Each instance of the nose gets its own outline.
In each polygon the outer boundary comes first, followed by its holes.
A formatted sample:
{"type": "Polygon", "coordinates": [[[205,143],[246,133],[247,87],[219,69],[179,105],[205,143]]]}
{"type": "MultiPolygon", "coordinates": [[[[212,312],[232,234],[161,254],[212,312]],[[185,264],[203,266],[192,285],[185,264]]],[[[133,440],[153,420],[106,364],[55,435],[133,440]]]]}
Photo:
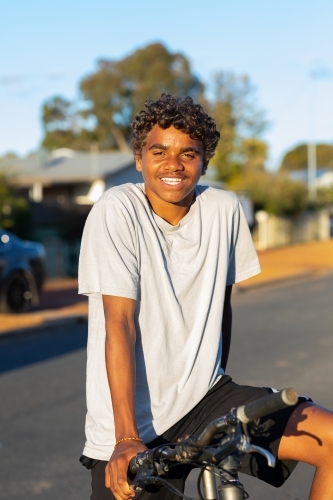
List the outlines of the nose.
{"type": "Polygon", "coordinates": [[[180,171],[180,170],[184,170],[184,167],[179,157],[175,155],[174,156],[172,155],[166,159],[165,166],[164,164],[165,169],[171,172],[180,171]]]}

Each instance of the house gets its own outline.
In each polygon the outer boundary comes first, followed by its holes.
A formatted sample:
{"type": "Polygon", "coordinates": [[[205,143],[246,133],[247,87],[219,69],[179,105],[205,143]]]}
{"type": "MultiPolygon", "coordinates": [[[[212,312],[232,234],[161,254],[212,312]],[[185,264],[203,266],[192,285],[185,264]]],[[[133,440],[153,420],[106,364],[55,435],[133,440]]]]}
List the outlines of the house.
{"type": "Polygon", "coordinates": [[[0,167],[14,174],[13,181],[17,195],[30,201],[30,208],[29,239],[42,242],[46,248],[47,270],[49,277],[72,276],[77,275],[77,264],[81,237],[85,221],[94,202],[100,197],[105,190],[111,187],[128,182],[142,182],[142,174],[135,169],[135,162],[132,153],[114,152],[98,152],[93,150],[89,153],[75,151],[63,148],[48,153],[42,151],[23,159],[11,157],[0,160],[0,167]]]}
{"type": "Polygon", "coordinates": [[[133,153],[113,152],[99,152],[94,151],[90,153],[74,151],[63,147],[48,154],[43,151],[24,159],[14,158],[10,160],[10,168],[15,174],[15,183],[18,193],[28,198],[33,202],[38,203],[58,205],[72,204],[83,205],[92,205],[107,188],[128,182],[142,182],[142,175],[135,168],[133,153]]]}
{"type": "MultiPolygon", "coordinates": [[[[62,148],[49,153],[42,151],[23,159],[12,157],[8,165],[15,174],[14,181],[17,193],[35,203],[43,203],[43,205],[66,205],[70,204],[91,206],[96,202],[104,191],[112,187],[129,182],[134,183],[142,182],[142,174],[136,170],[133,153],[113,151],[107,152],[99,152],[92,149],[91,153],[79,152],[66,148],[62,148]]],[[[212,166],[201,179],[199,184],[222,188],[222,183],[215,180],[215,170],[212,166]]]]}
{"type": "MultiPolygon", "coordinates": [[[[14,179],[15,188],[18,195],[26,198],[30,203],[31,211],[29,235],[30,239],[42,242],[46,249],[48,277],[71,276],[77,275],[77,266],[81,237],[86,218],[93,204],[97,201],[104,191],[114,186],[129,182],[134,183],[142,182],[142,174],[136,170],[133,154],[129,152],[99,152],[92,149],[90,153],[74,151],[70,149],[63,148],[48,153],[42,151],[23,159],[12,157],[6,160],[5,166],[0,160],[0,167],[4,166],[15,174],[14,179]]],[[[221,183],[214,180],[214,174],[213,169],[209,169],[206,176],[202,178],[201,184],[222,187],[221,183]]]]}
{"type": "MultiPolygon", "coordinates": [[[[316,171],[316,175],[315,182],[316,188],[329,188],[333,186],[333,170],[328,168],[318,168],[316,171]]],[[[290,171],[288,175],[289,175],[290,179],[297,181],[301,181],[308,184],[309,175],[308,170],[293,170],[295,171],[290,171]]]]}

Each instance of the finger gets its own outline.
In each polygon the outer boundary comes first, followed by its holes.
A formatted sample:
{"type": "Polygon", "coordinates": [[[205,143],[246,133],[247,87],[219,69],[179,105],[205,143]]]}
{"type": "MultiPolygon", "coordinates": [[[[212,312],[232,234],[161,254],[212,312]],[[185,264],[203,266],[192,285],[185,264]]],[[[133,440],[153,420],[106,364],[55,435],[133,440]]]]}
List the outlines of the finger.
{"type": "Polygon", "coordinates": [[[133,489],[130,488],[127,477],[128,465],[128,461],[124,458],[120,457],[117,461],[117,483],[121,493],[125,498],[129,498],[133,497],[133,489]]]}
{"type": "Polygon", "coordinates": [[[116,462],[112,460],[109,464],[110,484],[110,489],[116,500],[123,500],[123,498],[120,491],[117,480],[117,469],[116,462]]]}
{"type": "Polygon", "coordinates": [[[130,497],[125,496],[125,498],[122,494],[120,495],[117,493],[116,492],[112,492],[114,497],[115,497],[116,500],[130,500],[130,497]]]}
{"type": "Polygon", "coordinates": [[[112,469],[110,462],[109,462],[106,467],[105,470],[105,484],[106,488],[110,489],[112,493],[116,500],[123,500],[122,496],[119,496],[119,495],[116,490],[118,489],[114,487],[114,485],[112,469]]]}
{"type": "Polygon", "coordinates": [[[105,486],[106,488],[110,488],[111,486],[111,478],[109,468],[109,463],[108,463],[105,468],[105,486]]]}
{"type": "Polygon", "coordinates": [[[130,500],[129,497],[123,497],[122,495],[118,495],[117,493],[113,491],[114,492],[112,492],[115,499],[116,500],[130,500]]]}
{"type": "Polygon", "coordinates": [[[129,500],[135,496],[135,492],[129,488],[129,484],[127,482],[127,467],[125,477],[121,471],[124,469],[123,464],[128,462],[122,458],[119,457],[115,460],[111,460],[106,468],[106,481],[108,481],[109,487],[116,500],[129,500]]]}

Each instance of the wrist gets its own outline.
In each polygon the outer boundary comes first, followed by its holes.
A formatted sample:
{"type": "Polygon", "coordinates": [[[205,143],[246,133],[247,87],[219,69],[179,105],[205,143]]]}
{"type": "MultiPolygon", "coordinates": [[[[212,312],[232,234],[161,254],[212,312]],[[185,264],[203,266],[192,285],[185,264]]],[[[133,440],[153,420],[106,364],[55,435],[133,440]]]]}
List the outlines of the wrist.
{"type": "Polygon", "coordinates": [[[143,442],[141,438],[139,437],[125,437],[116,441],[114,448],[115,448],[121,443],[130,441],[143,442]]]}
{"type": "Polygon", "coordinates": [[[136,438],[140,438],[136,423],[135,421],[129,422],[124,419],[124,421],[123,422],[119,422],[115,421],[115,441],[117,442],[122,439],[130,437],[136,438]]]}

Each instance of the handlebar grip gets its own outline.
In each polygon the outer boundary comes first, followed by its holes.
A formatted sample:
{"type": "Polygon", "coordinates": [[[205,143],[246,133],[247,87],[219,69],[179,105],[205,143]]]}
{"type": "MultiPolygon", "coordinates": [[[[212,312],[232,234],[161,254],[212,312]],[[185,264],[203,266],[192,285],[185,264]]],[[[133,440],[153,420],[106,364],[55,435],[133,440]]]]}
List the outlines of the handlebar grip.
{"type": "Polygon", "coordinates": [[[130,461],[128,469],[131,474],[136,475],[137,472],[140,466],[139,465],[137,461],[137,457],[135,455],[130,461]]]}
{"type": "Polygon", "coordinates": [[[250,402],[243,406],[237,408],[237,416],[240,421],[244,423],[247,423],[270,414],[287,407],[295,405],[298,400],[298,396],[296,392],[293,388],[288,388],[279,392],[270,394],[258,400],[250,402]]]}

